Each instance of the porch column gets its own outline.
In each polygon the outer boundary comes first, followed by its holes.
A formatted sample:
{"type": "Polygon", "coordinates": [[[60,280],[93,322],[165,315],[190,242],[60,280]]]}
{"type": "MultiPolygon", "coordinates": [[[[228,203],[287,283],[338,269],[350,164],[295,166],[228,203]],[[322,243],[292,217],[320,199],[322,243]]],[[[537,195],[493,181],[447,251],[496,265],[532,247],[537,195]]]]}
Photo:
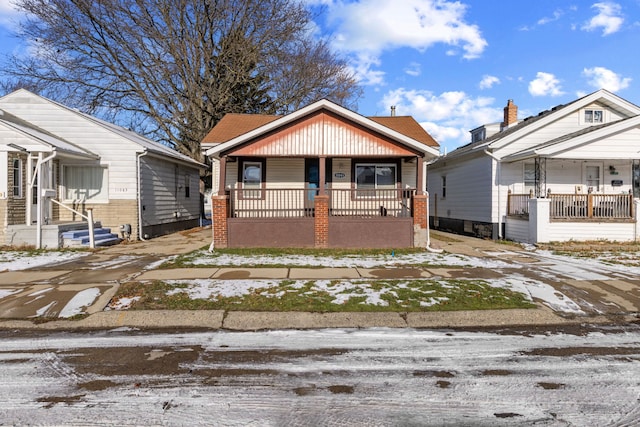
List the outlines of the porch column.
{"type": "Polygon", "coordinates": [[[422,195],[424,194],[423,190],[424,186],[424,173],[423,168],[424,170],[423,163],[424,165],[423,158],[421,157],[417,157],[417,172],[416,193],[418,195],[422,195]]]}
{"type": "Polygon", "coordinates": [[[226,166],[227,158],[228,157],[224,156],[219,158],[219,172],[218,177],[219,181],[218,186],[218,195],[220,196],[224,196],[225,194],[225,188],[226,166]]]}
{"type": "Polygon", "coordinates": [[[428,196],[424,194],[416,194],[413,198],[413,217],[414,239],[414,247],[426,247],[428,243],[427,229],[428,213],[428,196]]]}
{"type": "Polygon", "coordinates": [[[314,238],[315,248],[328,248],[329,220],[329,196],[325,194],[320,194],[315,196],[314,200],[315,204],[314,231],[314,238]]]}
{"type": "Polygon", "coordinates": [[[213,244],[215,248],[228,248],[228,226],[227,222],[229,207],[229,196],[223,195],[219,196],[212,196],[212,202],[211,206],[212,212],[212,224],[213,244]]]}
{"type": "Polygon", "coordinates": [[[319,193],[317,194],[325,196],[326,192],[326,157],[319,157],[319,193]]]}

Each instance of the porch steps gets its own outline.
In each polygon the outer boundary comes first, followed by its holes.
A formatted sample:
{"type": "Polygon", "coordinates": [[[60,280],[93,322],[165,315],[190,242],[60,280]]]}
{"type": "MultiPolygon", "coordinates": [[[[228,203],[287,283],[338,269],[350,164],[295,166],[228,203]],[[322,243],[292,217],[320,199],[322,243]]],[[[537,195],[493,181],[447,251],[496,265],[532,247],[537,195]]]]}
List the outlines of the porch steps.
{"type": "MultiPolygon", "coordinates": [[[[89,236],[89,229],[84,229],[80,230],[75,230],[62,233],[63,247],[78,247],[89,246],[90,237],[89,236]]],[[[116,244],[121,241],[117,234],[113,234],[109,228],[94,228],[94,238],[96,247],[101,246],[107,246],[116,244]]]]}

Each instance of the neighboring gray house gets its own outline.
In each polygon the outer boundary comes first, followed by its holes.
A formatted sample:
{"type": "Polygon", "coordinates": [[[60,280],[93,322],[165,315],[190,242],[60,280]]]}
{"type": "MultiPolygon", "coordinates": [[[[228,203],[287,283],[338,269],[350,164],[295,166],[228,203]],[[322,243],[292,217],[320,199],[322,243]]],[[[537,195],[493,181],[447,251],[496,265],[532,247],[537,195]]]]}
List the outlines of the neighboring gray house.
{"type": "Polygon", "coordinates": [[[504,121],[500,124],[485,125],[472,130],[472,142],[430,163],[427,187],[430,194],[430,223],[433,228],[496,239],[503,238],[530,243],[574,240],[581,241],[602,239],[620,241],[633,241],[640,237],[638,210],[640,191],[640,107],[633,104],[605,90],[599,90],[565,105],[561,105],[519,121],[515,104],[510,100],[504,110],[504,121]]]}
{"type": "Polygon", "coordinates": [[[61,233],[66,230],[87,226],[85,215],[91,210],[95,221],[126,238],[144,239],[199,225],[201,205],[199,172],[205,166],[169,148],[116,125],[103,121],[27,91],[21,89],[0,98],[0,165],[6,166],[0,168],[0,245],[33,245],[45,247],[58,247],[62,245],[61,233]]]}

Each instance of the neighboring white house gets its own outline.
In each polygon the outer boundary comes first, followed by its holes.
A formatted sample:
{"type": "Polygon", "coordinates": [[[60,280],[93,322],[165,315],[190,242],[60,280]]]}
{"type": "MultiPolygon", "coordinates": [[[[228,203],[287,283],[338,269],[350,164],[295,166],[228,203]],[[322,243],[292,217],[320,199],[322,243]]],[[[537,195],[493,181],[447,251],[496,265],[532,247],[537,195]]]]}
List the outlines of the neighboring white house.
{"type": "Polygon", "coordinates": [[[199,172],[205,166],[169,148],[121,127],[103,121],[22,89],[0,98],[0,206],[0,245],[32,245],[58,248],[61,244],[60,232],[81,226],[90,208],[94,219],[102,225],[123,233],[123,237],[144,239],[174,231],[193,227],[199,224],[201,210],[199,172]]]}
{"type": "Polygon", "coordinates": [[[430,223],[434,228],[496,239],[503,238],[531,243],[574,240],[580,241],[604,239],[618,241],[631,241],[639,239],[638,208],[640,193],[640,107],[633,104],[605,90],[600,90],[564,105],[560,105],[533,117],[517,120],[517,106],[510,100],[504,110],[504,121],[500,124],[482,126],[472,130],[472,142],[430,163],[427,187],[430,194],[430,223]]]}

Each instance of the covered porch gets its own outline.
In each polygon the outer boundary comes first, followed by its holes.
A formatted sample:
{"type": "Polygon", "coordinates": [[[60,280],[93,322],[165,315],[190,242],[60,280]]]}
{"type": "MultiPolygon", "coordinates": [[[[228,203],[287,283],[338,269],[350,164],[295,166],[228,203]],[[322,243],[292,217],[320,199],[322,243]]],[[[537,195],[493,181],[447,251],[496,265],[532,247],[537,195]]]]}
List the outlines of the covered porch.
{"type": "Polygon", "coordinates": [[[513,185],[508,189],[505,222],[505,235],[506,239],[533,243],[570,240],[583,241],[594,240],[635,241],[640,238],[640,220],[638,213],[640,202],[640,161],[618,159],[584,160],[536,158],[535,163],[519,164],[524,170],[525,181],[519,188],[526,188],[528,179],[529,192],[513,192],[519,185],[513,185]]]}

